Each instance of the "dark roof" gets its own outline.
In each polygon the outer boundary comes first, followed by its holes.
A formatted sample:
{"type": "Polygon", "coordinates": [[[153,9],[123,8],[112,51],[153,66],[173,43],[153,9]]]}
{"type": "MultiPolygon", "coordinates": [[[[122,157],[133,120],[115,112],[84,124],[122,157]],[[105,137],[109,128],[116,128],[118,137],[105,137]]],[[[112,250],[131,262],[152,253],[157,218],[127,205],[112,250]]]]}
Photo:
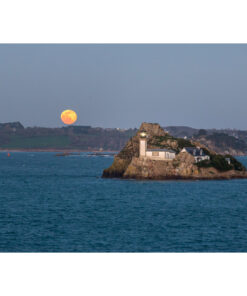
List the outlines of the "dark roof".
{"type": "Polygon", "coordinates": [[[166,152],[175,153],[175,151],[166,149],[147,149],[147,151],[152,151],[150,152],[155,151],[160,151],[163,152],[161,151],[166,152]]]}
{"type": "Polygon", "coordinates": [[[203,149],[202,148],[190,147],[184,147],[185,150],[190,154],[194,156],[204,156],[207,154],[205,154],[203,149]]]}

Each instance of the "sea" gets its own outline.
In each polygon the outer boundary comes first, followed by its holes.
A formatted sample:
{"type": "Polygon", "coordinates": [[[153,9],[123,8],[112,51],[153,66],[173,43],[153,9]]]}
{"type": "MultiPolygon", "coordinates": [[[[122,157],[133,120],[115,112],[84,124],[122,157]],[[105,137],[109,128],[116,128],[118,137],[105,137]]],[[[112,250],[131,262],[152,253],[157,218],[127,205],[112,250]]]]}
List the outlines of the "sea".
{"type": "MultiPolygon", "coordinates": [[[[11,152],[9,158],[6,152],[0,152],[0,252],[247,252],[247,179],[204,181],[144,181],[101,178],[103,169],[109,167],[113,161],[113,155],[109,153],[98,155],[85,152],[64,157],[59,157],[53,152],[11,152]]],[[[247,157],[239,157],[240,161],[247,167],[247,157]]]]}

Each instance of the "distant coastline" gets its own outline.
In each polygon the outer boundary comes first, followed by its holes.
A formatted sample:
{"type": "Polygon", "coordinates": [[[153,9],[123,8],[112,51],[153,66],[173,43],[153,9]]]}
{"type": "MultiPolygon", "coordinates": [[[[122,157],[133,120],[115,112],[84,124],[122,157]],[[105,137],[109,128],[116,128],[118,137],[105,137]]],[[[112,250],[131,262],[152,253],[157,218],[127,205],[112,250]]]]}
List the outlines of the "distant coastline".
{"type": "Polygon", "coordinates": [[[67,153],[65,152],[74,153],[84,152],[101,153],[117,153],[120,151],[106,150],[89,150],[71,149],[32,149],[34,148],[26,149],[12,149],[0,148],[0,152],[58,152],[67,153]]]}
{"type": "MultiPolygon", "coordinates": [[[[120,150],[90,150],[72,149],[40,149],[36,148],[24,149],[12,149],[0,148],[0,152],[39,152],[49,152],[68,153],[79,153],[83,152],[100,153],[109,153],[116,154],[120,152],[120,150]]],[[[233,153],[233,156],[238,157],[246,157],[247,155],[247,154],[235,155],[233,153]]]]}
{"type": "MultiPolygon", "coordinates": [[[[25,127],[19,122],[11,122],[7,123],[0,123],[0,151],[11,151],[64,152],[68,151],[71,152],[101,152],[116,152],[121,151],[130,138],[136,134],[137,130],[136,128],[123,129],[119,128],[106,128],[86,126],[73,125],[66,127],[54,128],[32,127],[25,127]]],[[[201,129],[182,126],[168,126],[163,128],[172,136],[184,140],[190,140],[200,142],[208,149],[213,150],[217,153],[222,154],[230,154],[236,156],[247,156],[247,130],[221,129],[201,129]]]]}

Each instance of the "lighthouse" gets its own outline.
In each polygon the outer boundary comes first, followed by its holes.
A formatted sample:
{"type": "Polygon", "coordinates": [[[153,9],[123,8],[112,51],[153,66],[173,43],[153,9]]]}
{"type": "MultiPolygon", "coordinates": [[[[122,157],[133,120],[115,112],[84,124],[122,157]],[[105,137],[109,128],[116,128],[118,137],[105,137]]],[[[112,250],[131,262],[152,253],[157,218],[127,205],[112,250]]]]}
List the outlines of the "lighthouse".
{"type": "Polygon", "coordinates": [[[144,157],[146,156],[147,144],[147,136],[146,132],[141,132],[140,135],[139,151],[139,155],[140,157],[144,157]]]}
{"type": "Polygon", "coordinates": [[[147,137],[148,139],[147,133],[143,131],[139,134],[140,138],[139,139],[139,158],[142,158],[154,160],[160,160],[169,161],[173,160],[176,156],[176,152],[172,150],[164,148],[163,149],[155,148],[148,149],[147,146],[147,137]]]}

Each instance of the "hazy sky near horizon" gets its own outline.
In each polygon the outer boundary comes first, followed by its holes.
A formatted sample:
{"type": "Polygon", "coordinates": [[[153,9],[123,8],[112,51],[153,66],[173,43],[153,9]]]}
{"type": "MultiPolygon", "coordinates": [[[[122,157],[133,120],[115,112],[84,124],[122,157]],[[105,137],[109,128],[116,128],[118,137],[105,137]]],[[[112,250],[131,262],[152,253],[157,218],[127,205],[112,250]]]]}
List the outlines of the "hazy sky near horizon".
{"type": "Polygon", "coordinates": [[[1,45],[0,46],[0,122],[20,121],[24,126],[35,126],[56,127],[63,126],[59,114],[65,109],[74,109],[78,115],[77,125],[88,125],[106,127],[119,127],[123,128],[138,127],[141,122],[159,122],[162,126],[173,125],[183,125],[202,128],[230,128],[247,129],[247,45],[193,45],[128,44],[90,45],[40,45],[1,45]]]}

